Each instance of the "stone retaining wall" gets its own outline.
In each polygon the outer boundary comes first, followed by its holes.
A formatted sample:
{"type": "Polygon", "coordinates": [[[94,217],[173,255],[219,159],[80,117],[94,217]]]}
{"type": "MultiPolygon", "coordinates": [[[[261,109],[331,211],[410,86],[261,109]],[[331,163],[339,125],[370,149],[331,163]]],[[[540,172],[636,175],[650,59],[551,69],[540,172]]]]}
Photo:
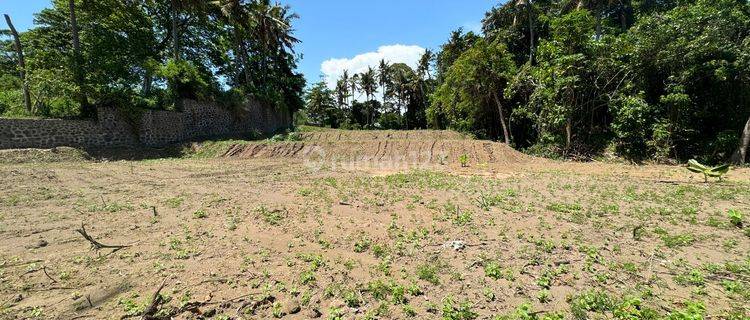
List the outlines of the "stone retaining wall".
{"type": "Polygon", "coordinates": [[[141,146],[162,146],[182,142],[208,138],[218,138],[239,137],[257,134],[267,135],[291,127],[291,115],[259,103],[250,103],[237,111],[229,111],[216,104],[185,100],[183,112],[145,110],[139,119],[129,120],[115,108],[98,108],[98,120],[13,119],[0,119],[0,149],[33,148],[51,148],[61,146],[67,146],[88,149],[141,146]]]}

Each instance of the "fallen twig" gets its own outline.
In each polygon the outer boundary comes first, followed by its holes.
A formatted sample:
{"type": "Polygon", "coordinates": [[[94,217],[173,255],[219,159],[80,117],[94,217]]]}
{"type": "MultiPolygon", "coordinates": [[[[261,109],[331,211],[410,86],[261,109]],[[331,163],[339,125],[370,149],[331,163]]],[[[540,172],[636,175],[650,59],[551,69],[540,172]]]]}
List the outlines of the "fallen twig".
{"type": "Polygon", "coordinates": [[[114,252],[115,251],[131,246],[129,245],[106,245],[101,243],[97,241],[86,232],[84,223],[82,224],[80,229],[75,230],[92,244],[92,248],[96,250],[108,248],[109,249],[114,249],[114,252]]]}
{"type": "Polygon", "coordinates": [[[168,278],[165,278],[153,295],[150,305],[145,310],[142,315],[142,319],[144,320],[157,319],[153,316],[158,312],[158,306],[164,301],[160,293],[165,286],[168,278]]]}
{"type": "Polygon", "coordinates": [[[54,283],[58,283],[58,281],[51,277],[48,273],[46,269],[46,266],[44,266],[43,265],[42,270],[47,277],[54,283]]]}

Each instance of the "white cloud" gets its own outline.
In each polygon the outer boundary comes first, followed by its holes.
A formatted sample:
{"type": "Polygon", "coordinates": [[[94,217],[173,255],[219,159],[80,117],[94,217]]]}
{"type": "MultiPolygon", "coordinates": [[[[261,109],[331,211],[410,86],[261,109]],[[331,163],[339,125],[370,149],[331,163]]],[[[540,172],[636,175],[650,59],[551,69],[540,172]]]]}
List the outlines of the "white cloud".
{"type": "Polygon", "coordinates": [[[416,70],[420,57],[424,54],[425,49],[419,46],[413,45],[410,46],[397,44],[395,45],[388,45],[379,47],[377,51],[363,53],[350,58],[330,59],[323,62],[320,69],[329,88],[335,89],[336,82],[347,69],[350,75],[367,71],[368,67],[372,67],[377,70],[380,61],[384,59],[387,63],[405,63],[416,70]]]}

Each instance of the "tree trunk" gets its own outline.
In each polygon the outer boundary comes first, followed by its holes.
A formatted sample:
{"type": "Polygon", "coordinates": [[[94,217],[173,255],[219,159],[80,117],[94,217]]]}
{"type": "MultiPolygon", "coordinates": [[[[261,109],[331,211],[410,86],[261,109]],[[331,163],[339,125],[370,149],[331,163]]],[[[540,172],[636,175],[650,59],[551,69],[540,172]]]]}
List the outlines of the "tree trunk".
{"type": "Polygon", "coordinates": [[[572,142],[572,122],[570,118],[568,118],[566,122],[565,131],[566,129],[566,150],[568,150],[571,148],[572,142]]]}
{"type": "Polygon", "coordinates": [[[24,104],[27,112],[32,113],[32,107],[28,83],[26,80],[26,71],[25,60],[23,52],[23,48],[18,34],[13,24],[9,15],[5,14],[4,16],[11,33],[14,39],[14,45],[17,56],[18,61],[17,62],[19,70],[19,76],[22,82],[23,93],[24,99],[24,104]]]}
{"type": "Polygon", "coordinates": [[[496,92],[493,92],[493,97],[496,103],[498,109],[501,125],[503,131],[504,139],[506,144],[510,144],[510,136],[509,132],[508,127],[505,120],[502,104],[496,92]]]}
{"type": "Polygon", "coordinates": [[[597,13],[596,19],[595,34],[595,40],[598,41],[600,40],[602,32],[601,13],[597,13]]]}
{"type": "Polygon", "coordinates": [[[529,24],[530,45],[529,52],[529,64],[533,64],[534,49],[535,43],[535,37],[533,23],[533,11],[532,4],[531,0],[527,0],[527,9],[529,24]]]}
{"type": "Polygon", "coordinates": [[[237,48],[238,52],[237,53],[241,65],[243,69],[243,73],[245,81],[245,87],[249,88],[251,81],[250,72],[247,60],[247,50],[239,32],[239,29],[235,27],[234,30],[235,35],[234,35],[237,48]]]}
{"type": "Polygon", "coordinates": [[[73,53],[74,81],[79,88],[78,99],[81,106],[81,115],[84,117],[95,117],[95,111],[91,105],[88,102],[85,91],[85,78],[83,70],[83,59],[80,46],[80,40],[77,22],[76,13],[75,0],[69,0],[69,10],[71,29],[73,53]]]}
{"type": "Polygon", "coordinates": [[[732,158],[732,162],[739,165],[744,165],[747,158],[747,152],[750,145],[750,117],[745,125],[741,136],[740,143],[738,149],[735,153],[732,158]]]}
{"type": "Polygon", "coordinates": [[[145,95],[149,95],[151,92],[151,90],[153,82],[153,77],[150,71],[146,71],[144,75],[144,80],[142,88],[142,93],[145,95]]]}
{"type": "Polygon", "coordinates": [[[178,0],[171,0],[171,21],[172,27],[171,25],[173,58],[176,62],[180,60],[179,39],[179,17],[178,6],[179,8],[178,0]]]}

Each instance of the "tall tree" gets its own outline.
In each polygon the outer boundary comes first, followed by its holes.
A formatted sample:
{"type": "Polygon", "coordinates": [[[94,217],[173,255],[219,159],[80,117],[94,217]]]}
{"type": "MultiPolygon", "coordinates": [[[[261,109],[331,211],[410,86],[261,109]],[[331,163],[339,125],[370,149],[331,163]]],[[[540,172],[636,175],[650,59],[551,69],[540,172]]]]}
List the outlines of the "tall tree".
{"type": "Polygon", "coordinates": [[[254,23],[253,15],[249,12],[247,7],[242,5],[242,0],[216,0],[212,2],[219,7],[222,15],[231,28],[234,56],[242,70],[244,77],[244,85],[247,86],[251,84],[250,67],[248,61],[248,50],[244,38],[244,34],[251,28],[254,23]]]}
{"type": "Polygon", "coordinates": [[[14,48],[16,52],[17,63],[18,67],[19,77],[22,82],[22,86],[24,102],[24,105],[28,113],[32,113],[32,107],[28,81],[27,82],[26,75],[26,66],[24,54],[22,44],[18,33],[13,24],[11,19],[9,15],[5,14],[4,16],[7,24],[12,35],[14,40],[14,48]]]}
{"type": "Polygon", "coordinates": [[[477,123],[483,121],[489,112],[488,106],[494,105],[500,125],[501,130],[505,143],[511,143],[510,126],[508,122],[506,107],[503,102],[503,94],[510,80],[516,72],[512,57],[505,45],[499,42],[489,42],[483,39],[478,41],[453,64],[447,73],[445,82],[437,89],[434,98],[439,101],[441,106],[448,109],[446,113],[454,127],[466,130],[476,129],[477,123]]]}
{"type": "Polygon", "coordinates": [[[373,110],[372,98],[377,90],[377,84],[375,71],[372,67],[368,67],[368,70],[362,73],[359,77],[360,87],[365,94],[366,98],[366,102],[368,115],[368,124],[371,125],[374,123],[374,114],[376,110],[373,110]]]}
{"type": "Polygon", "coordinates": [[[387,92],[387,87],[392,83],[390,65],[384,60],[386,59],[381,59],[380,63],[379,63],[377,76],[381,91],[382,95],[382,104],[385,105],[388,97],[387,92]]]}
{"type": "Polygon", "coordinates": [[[84,63],[80,45],[80,39],[76,11],[75,0],[69,0],[69,20],[71,29],[71,33],[73,53],[72,63],[73,69],[74,79],[78,87],[77,91],[77,95],[81,108],[81,115],[85,117],[91,117],[95,116],[96,110],[89,104],[86,92],[85,84],[84,63]]]}

